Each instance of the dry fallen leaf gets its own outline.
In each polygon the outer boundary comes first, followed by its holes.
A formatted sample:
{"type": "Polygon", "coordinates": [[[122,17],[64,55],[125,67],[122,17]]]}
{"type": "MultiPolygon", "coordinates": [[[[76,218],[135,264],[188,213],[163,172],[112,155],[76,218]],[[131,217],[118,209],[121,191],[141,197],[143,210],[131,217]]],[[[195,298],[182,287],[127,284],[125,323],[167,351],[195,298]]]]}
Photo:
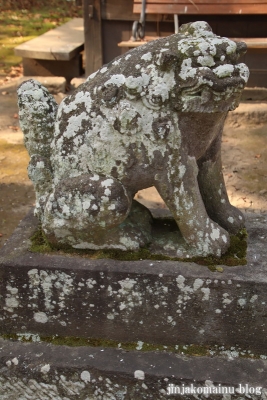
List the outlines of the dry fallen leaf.
{"type": "Polygon", "coordinates": [[[257,154],[256,156],[255,154],[255,158],[260,158],[261,156],[261,154],[257,154]]]}
{"type": "Polygon", "coordinates": [[[18,117],[19,117],[17,113],[16,112],[13,116],[13,118],[18,119],[18,117]]]}
{"type": "Polygon", "coordinates": [[[19,128],[16,126],[9,126],[9,130],[10,129],[17,131],[19,128]]]}

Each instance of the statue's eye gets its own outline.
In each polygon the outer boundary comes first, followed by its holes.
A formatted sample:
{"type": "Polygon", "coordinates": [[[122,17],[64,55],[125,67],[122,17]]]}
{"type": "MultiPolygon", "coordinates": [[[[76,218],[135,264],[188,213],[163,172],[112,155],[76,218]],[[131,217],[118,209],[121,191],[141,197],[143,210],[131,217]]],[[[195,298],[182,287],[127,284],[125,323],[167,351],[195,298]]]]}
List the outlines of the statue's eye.
{"type": "Polygon", "coordinates": [[[147,108],[150,108],[155,110],[159,110],[161,107],[163,103],[162,96],[157,94],[153,94],[153,92],[148,92],[146,96],[142,96],[142,100],[144,104],[147,108]]]}
{"type": "Polygon", "coordinates": [[[102,89],[102,101],[107,104],[113,105],[118,102],[119,92],[119,88],[116,86],[111,85],[109,86],[103,86],[102,89]]]}
{"type": "Polygon", "coordinates": [[[194,93],[192,93],[193,96],[197,96],[201,97],[202,95],[202,91],[198,91],[194,93]]]}

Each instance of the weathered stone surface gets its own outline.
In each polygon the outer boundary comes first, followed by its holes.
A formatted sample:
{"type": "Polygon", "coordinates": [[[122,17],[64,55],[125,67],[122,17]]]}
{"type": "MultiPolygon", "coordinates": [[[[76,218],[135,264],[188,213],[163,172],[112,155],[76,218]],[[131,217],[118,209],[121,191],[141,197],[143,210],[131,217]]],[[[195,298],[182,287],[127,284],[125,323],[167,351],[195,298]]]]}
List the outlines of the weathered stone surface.
{"type": "MultiPolygon", "coordinates": [[[[222,129],[228,111],[237,107],[241,93],[248,78],[248,68],[243,64],[237,64],[237,59],[246,50],[246,45],[216,36],[206,22],[198,22],[182,26],[178,34],[152,42],[135,49],[92,74],[74,93],[63,100],[54,119],[54,131],[49,132],[51,152],[42,163],[31,162],[30,173],[37,192],[37,203],[36,210],[48,240],[56,246],[70,246],[74,248],[136,250],[150,243],[150,235],[140,231],[140,226],[127,223],[131,220],[132,199],[138,190],[154,185],[168,206],[187,244],[191,245],[195,255],[222,255],[229,246],[229,233],[235,233],[244,226],[244,218],[241,212],[230,205],[221,170],[220,146],[222,129]]],[[[35,153],[28,148],[31,157],[38,160],[43,153],[42,144],[37,134],[39,121],[51,120],[50,108],[45,108],[45,102],[50,101],[38,82],[30,81],[20,86],[18,90],[21,123],[27,140],[30,130],[33,138],[35,153]],[[40,118],[30,112],[37,99],[40,106],[40,118]]],[[[150,230],[148,218],[147,222],[146,233],[150,230]]]]}
{"type": "Polygon", "coordinates": [[[148,399],[161,400],[174,397],[166,394],[171,391],[170,385],[177,385],[182,391],[182,387],[208,388],[217,387],[218,393],[220,385],[228,388],[231,394],[226,395],[202,394],[182,395],[176,394],[174,399],[194,399],[243,400],[247,398],[254,400],[267,400],[267,360],[251,360],[242,358],[212,357],[195,357],[159,352],[124,351],[120,349],[81,347],[55,346],[42,343],[17,343],[0,339],[0,394],[1,400],[35,400],[39,399],[68,400],[72,399],[83,400],[144,400],[148,399]]]}
{"type": "Polygon", "coordinates": [[[266,269],[267,249],[265,245],[267,234],[266,216],[250,215],[247,221],[249,236],[248,262],[246,266],[229,267],[223,266],[223,273],[210,271],[207,267],[185,262],[141,260],[137,261],[124,261],[101,259],[96,260],[75,256],[52,254],[38,254],[29,252],[29,237],[36,228],[37,220],[30,216],[20,225],[9,242],[2,249],[0,255],[1,266],[0,301],[1,334],[34,334],[42,336],[75,336],[120,342],[142,342],[165,345],[191,344],[205,346],[224,346],[238,352],[250,352],[260,355],[267,355],[267,346],[266,335],[267,273],[266,269]]]}

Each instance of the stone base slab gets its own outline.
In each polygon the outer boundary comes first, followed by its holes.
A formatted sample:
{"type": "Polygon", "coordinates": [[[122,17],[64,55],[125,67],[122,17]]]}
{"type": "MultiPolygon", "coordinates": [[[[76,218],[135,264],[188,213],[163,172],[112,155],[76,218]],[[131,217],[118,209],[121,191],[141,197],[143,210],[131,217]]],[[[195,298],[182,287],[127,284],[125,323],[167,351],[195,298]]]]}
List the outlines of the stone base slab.
{"type": "Polygon", "coordinates": [[[50,336],[92,338],[99,340],[109,340],[119,343],[144,343],[171,346],[186,344],[205,346],[224,346],[245,354],[249,352],[263,356],[267,354],[266,334],[267,330],[266,312],[267,298],[267,254],[266,241],[267,233],[266,216],[253,214],[247,216],[247,225],[249,236],[247,266],[223,267],[223,272],[212,272],[206,267],[189,262],[139,260],[141,261],[122,261],[103,259],[93,260],[85,257],[56,254],[38,254],[29,252],[29,239],[38,226],[36,220],[31,213],[19,226],[0,253],[0,269],[1,273],[0,302],[1,334],[9,335],[30,333],[45,337],[50,336]]]}
{"type": "Polygon", "coordinates": [[[0,400],[48,399],[61,400],[97,400],[110,399],[115,400],[178,399],[267,400],[267,372],[266,315],[267,293],[266,255],[267,216],[253,214],[247,215],[248,240],[248,262],[246,266],[223,267],[223,272],[211,272],[208,268],[191,263],[143,260],[138,261],[94,260],[82,257],[58,254],[36,254],[29,251],[29,238],[37,228],[37,222],[31,212],[21,223],[0,253],[0,312],[1,324],[0,353],[0,400]],[[95,338],[100,344],[96,346],[67,346],[63,342],[75,338],[95,338]],[[63,344],[52,344],[52,339],[62,339],[63,344]],[[199,355],[205,351],[207,356],[199,355]]]}
{"type": "Polygon", "coordinates": [[[28,399],[33,400],[42,399],[65,400],[73,399],[86,400],[110,399],[115,400],[139,400],[154,399],[158,400],[170,398],[183,399],[205,399],[240,400],[246,398],[267,400],[267,361],[261,360],[251,360],[243,358],[228,359],[224,357],[192,357],[161,352],[142,352],[134,351],[126,352],[119,349],[84,347],[55,346],[43,343],[24,343],[8,341],[0,339],[0,400],[9,400],[28,399]],[[183,387],[198,392],[191,394],[181,394],[183,387]],[[229,390],[228,394],[213,395],[212,389],[219,393],[223,390],[229,390]],[[210,390],[205,392],[201,395],[201,390],[210,390]],[[168,393],[176,395],[170,397],[168,393]]]}

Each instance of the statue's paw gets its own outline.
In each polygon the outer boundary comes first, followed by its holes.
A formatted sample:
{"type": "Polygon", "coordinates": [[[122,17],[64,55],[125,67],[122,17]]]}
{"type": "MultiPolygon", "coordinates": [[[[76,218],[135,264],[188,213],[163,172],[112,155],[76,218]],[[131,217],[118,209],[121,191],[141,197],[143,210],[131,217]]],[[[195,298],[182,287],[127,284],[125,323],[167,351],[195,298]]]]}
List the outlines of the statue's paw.
{"type": "Polygon", "coordinates": [[[211,234],[206,234],[204,239],[203,242],[199,242],[197,246],[198,250],[202,251],[200,255],[207,256],[211,255],[216,257],[220,257],[228,250],[230,243],[230,237],[228,233],[228,232],[223,229],[215,228],[211,234]]]}
{"type": "Polygon", "coordinates": [[[127,221],[123,227],[119,227],[118,231],[113,233],[113,240],[109,243],[111,247],[116,247],[119,249],[126,251],[137,251],[149,244],[151,241],[151,229],[147,228],[146,231],[142,231],[139,226],[132,226],[127,224],[127,221]]]}
{"type": "Polygon", "coordinates": [[[197,249],[198,255],[207,256],[211,255],[217,257],[219,257],[227,251],[230,245],[230,236],[228,232],[220,226],[211,220],[207,220],[206,224],[205,229],[197,231],[197,239],[194,244],[197,249]]]}
{"type": "Polygon", "coordinates": [[[221,221],[221,224],[229,233],[234,234],[238,233],[239,231],[245,227],[245,218],[241,211],[240,211],[235,207],[231,205],[227,211],[224,215],[224,219],[225,220],[221,221]]]}
{"type": "Polygon", "coordinates": [[[122,224],[108,234],[107,236],[111,236],[111,243],[119,243],[120,248],[124,250],[128,250],[137,251],[147,245],[151,242],[151,231],[152,217],[150,211],[146,207],[134,200],[133,199],[132,207],[130,212],[128,216],[122,224]]]}

